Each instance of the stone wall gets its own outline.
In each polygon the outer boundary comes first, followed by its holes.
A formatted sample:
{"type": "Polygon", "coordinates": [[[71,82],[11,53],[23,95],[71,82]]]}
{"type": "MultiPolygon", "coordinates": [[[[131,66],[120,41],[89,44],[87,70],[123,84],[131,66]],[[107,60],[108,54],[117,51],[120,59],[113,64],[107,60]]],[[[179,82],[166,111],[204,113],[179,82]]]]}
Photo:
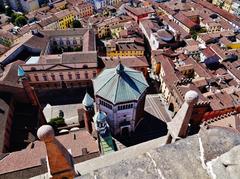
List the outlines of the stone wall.
{"type": "MultiPolygon", "coordinates": [[[[152,149],[142,154],[129,159],[119,160],[115,163],[107,164],[107,155],[99,158],[99,162],[98,158],[94,160],[95,166],[98,163],[99,168],[91,171],[91,165],[89,165],[88,173],[80,177],[86,179],[92,178],[105,179],[109,178],[113,179],[124,178],[144,178],[148,179],[163,178],[167,179],[170,178],[180,178],[189,179],[196,178],[200,179],[215,178],[240,178],[240,133],[234,131],[230,129],[220,128],[212,128],[214,129],[206,130],[202,129],[199,134],[187,138],[179,141],[173,144],[166,145],[152,149]]],[[[118,152],[114,152],[115,157],[122,157],[122,155],[117,156],[118,152]]],[[[141,151],[141,143],[137,148],[141,151]]],[[[131,148],[126,149],[131,151],[131,148]]]]}

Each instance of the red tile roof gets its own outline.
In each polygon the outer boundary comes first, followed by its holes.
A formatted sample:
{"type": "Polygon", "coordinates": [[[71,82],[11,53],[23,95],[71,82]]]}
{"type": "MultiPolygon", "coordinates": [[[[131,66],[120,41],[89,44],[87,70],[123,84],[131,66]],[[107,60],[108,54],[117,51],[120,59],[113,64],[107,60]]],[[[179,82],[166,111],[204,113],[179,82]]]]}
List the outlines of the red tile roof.
{"type": "MultiPolygon", "coordinates": [[[[25,149],[20,151],[14,152],[11,153],[4,158],[0,160],[0,174],[2,174],[20,170],[22,170],[38,166],[42,165],[41,164],[41,159],[45,159],[47,155],[45,146],[44,142],[39,141],[35,141],[32,145],[33,145],[33,148],[31,148],[31,144],[25,149]]],[[[98,148],[97,142],[93,139],[91,135],[84,130],[79,131],[56,137],[60,142],[62,144],[67,148],[65,149],[70,149],[73,157],[77,157],[83,155],[82,153],[82,149],[87,148],[88,153],[94,153],[99,151],[98,148]],[[76,134],[76,139],[74,139],[74,133],[76,134]]]]}
{"type": "Polygon", "coordinates": [[[180,12],[175,15],[173,17],[179,21],[179,22],[183,24],[190,29],[195,27],[197,24],[192,21],[186,16],[182,13],[180,12]]]}
{"type": "Polygon", "coordinates": [[[108,57],[103,57],[101,58],[106,68],[111,68],[116,67],[119,63],[120,60],[122,64],[126,66],[131,68],[140,67],[147,67],[149,66],[147,61],[145,57],[138,57],[134,56],[132,57],[116,57],[112,58],[108,57]]]}
{"type": "Polygon", "coordinates": [[[238,26],[240,26],[240,18],[220,8],[206,1],[200,0],[191,0],[194,2],[203,6],[203,7],[208,9],[218,14],[226,19],[231,22],[237,25],[238,26]]]}

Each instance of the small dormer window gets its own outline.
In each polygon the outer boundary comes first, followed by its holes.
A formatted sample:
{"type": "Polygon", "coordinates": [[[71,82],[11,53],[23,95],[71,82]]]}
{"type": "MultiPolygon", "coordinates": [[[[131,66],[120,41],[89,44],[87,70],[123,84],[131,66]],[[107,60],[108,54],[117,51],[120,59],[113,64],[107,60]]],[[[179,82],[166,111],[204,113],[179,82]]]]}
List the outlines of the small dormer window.
{"type": "Polygon", "coordinates": [[[84,64],[83,67],[83,69],[87,69],[88,67],[88,65],[84,64]]]}
{"type": "Polygon", "coordinates": [[[36,71],[36,68],[35,67],[31,67],[31,71],[36,71]]]}

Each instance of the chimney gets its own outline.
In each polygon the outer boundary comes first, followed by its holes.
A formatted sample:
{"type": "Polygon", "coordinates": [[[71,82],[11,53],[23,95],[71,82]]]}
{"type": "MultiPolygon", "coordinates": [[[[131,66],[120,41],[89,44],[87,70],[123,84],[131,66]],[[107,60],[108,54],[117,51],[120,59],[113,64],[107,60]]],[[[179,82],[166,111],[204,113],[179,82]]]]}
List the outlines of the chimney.
{"type": "Polygon", "coordinates": [[[49,125],[43,125],[38,129],[37,134],[38,138],[45,143],[47,154],[48,161],[51,177],[48,177],[53,179],[70,178],[74,178],[75,174],[74,167],[72,159],[72,157],[65,147],[55,138],[54,132],[53,128],[49,125]]]}

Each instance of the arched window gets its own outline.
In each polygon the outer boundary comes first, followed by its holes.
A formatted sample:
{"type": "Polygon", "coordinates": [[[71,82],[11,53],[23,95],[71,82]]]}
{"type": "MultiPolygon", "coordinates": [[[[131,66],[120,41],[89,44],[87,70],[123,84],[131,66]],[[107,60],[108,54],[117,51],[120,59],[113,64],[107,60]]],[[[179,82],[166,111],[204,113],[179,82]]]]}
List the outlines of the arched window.
{"type": "Polygon", "coordinates": [[[75,38],[73,41],[74,46],[75,45],[77,45],[77,42],[75,38]]]}
{"type": "Polygon", "coordinates": [[[69,47],[70,44],[70,40],[67,40],[66,43],[69,47]]]}
{"type": "Polygon", "coordinates": [[[64,44],[63,40],[61,38],[60,43],[60,45],[63,46],[64,44]]]}

